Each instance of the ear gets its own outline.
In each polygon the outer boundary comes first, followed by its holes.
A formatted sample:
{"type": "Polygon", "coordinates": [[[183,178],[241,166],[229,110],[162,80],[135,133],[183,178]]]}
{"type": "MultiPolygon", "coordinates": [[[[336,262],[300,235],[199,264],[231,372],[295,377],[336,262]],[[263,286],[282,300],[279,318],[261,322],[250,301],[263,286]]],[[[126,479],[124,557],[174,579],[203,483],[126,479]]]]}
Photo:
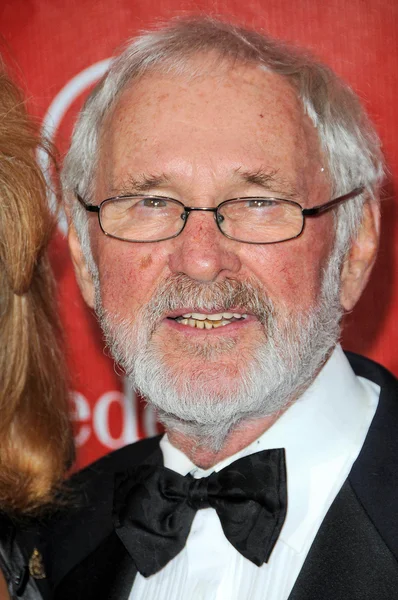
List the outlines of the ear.
{"type": "Polygon", "coordinates": [[[70,223],[68,238],[69,246],[77,280],[84,299],[89,307],[94,308],[94,300],[95,296],[93,280],[86,263],[74,225],[70,223]]]}
{"type": "Polygon", "coordinates": [[[379,238],[380,220],[380,209],[378,204],[373,201],[369,201],[364,204],[363,217],[356,239],[353,242],[348,254],[344,262],[341,275],[341,281],[340,302],[345,311],[351,311],[359,299],[367,283],[376,258],[379,238]]]}

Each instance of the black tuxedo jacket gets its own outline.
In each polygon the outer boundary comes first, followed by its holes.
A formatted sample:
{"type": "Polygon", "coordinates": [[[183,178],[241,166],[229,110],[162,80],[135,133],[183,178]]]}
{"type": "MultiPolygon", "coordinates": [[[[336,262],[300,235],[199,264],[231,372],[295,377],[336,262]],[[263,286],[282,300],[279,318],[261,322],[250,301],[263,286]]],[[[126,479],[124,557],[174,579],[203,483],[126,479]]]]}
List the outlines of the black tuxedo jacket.
{"type": "MultiPolygon", "coordinates": [[[[371,361],[352,354],[347,354],[356,374],[376,382],[381,388],[379,405],[362,449],[347,479],[332,505],[320,528],[288,600],[392,600],[398,597],[398,382],[388,371],[371,361]]],[[[75,509],[70,511],[67,518],[61,515],[58,523],[48,526],[52,544],[48,549],[53,563],[52,576],[55,587],[55,600],[128,600],[137,571],[126,549],[112,529],[112,511],[114,473],[143,462],[162,463],[162,456],[158,444],[159,438],[152,438],[124,448],[102,459],[78,475],[73,482],[75,509]]]]}

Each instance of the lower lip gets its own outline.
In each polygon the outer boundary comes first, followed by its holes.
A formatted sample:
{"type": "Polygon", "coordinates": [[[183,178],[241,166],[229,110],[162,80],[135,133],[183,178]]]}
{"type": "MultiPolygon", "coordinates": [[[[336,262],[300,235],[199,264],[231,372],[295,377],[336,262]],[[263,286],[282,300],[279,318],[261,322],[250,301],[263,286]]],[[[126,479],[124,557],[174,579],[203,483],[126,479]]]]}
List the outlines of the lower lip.
{"type": "Polygon", "coordinates": [[[249,315],[247,318],[235,321],[227,325],[214,328],[211,329],[192,327],[188,325],[184,325],[173,319],[166,318],[163,322],[169,327],[179,332],[189,335],[200,336],[202,337],[212,335],[228,335],[239,332],[244,327],[253,322],[257,322],[257,319],[253,316],[249,315]]]}

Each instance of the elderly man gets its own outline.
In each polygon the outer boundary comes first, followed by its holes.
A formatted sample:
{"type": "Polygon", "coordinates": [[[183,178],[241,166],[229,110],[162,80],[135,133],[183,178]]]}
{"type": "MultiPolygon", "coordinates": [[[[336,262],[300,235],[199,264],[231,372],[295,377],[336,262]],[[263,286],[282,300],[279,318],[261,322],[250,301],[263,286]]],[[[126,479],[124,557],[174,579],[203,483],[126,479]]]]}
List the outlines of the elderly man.
{"type": "Polygon", "coordinates": [[[167,434],[127,447],[101,460],[74,479],[77,492],[83,491],[73,514],[59,524],[53,551],[57,599],[111,599],[390,600],[398,594],[397,461],[397,383],[387,371],[362,357],[345,356],[338,343],[342,314],[353,309],[366,284],[376,255],[379,226],[378,191],[384,174],[378,139],[352,91],[327,68],[301,52],[256,33],[208,19],[181,20],[135,39],[115,62],[90,97],[78,121],[62,176],[71,216],[70,245],[80,287],[88,305],[94,307],[114,357],[147,400],[156,407],[167,434]]]}

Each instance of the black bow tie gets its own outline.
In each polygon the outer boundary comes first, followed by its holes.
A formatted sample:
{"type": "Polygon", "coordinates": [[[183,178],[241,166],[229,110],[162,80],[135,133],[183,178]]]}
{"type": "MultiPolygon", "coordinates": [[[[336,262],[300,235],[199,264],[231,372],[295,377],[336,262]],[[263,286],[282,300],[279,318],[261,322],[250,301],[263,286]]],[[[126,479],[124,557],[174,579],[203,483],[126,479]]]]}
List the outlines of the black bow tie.
{"type": "Polygon", "coordinates": [[[217,511],[224,533],[232,545],[244,556],[258,566],[267,562],[279,535],[286,516],[287,502],[285,455],[283,449],[272,449],[253,454],[238,460],[222,470],[202,479],[194,479],[190,474],[184,477],[169,469],[153,465],[142,465],[116,476],[114,504],[114,521],[116,532],[131,556],[139,572],[146,577],[159,571],[184,548],[196,510],[212,507],[217,511]]]}

